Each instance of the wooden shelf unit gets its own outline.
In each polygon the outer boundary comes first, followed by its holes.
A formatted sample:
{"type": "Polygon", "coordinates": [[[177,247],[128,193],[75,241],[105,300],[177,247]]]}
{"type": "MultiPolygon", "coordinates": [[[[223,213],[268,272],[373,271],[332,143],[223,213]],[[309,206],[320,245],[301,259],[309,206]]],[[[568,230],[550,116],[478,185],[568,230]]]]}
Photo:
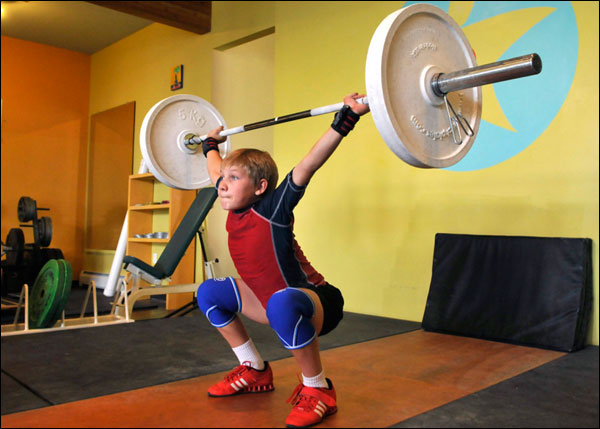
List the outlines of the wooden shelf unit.
{"type": "MultiPolygon", "coordinates": [[[[150,173],[129,175],[128,204],[129,214],[127,247],[126,254],[137,258],[150,265],[154,265],[152,258],[153,253],[159,254],[162,250],[156,250],[156,245],[164,245],[169,241],[197,194],[194,190],[184,191],[166,187],[161,183],[150,173]],[[136,238],[135,235],[153,233],[155,214],[165,214],[168,218],[168,239],[148,238],[136,238]],[[168,189],[169,195],[168,203],[153,204],[156,185],[168,189]]],[[[193,240],[181,260],[171,278],[171,284],[175,285],[195,282],[195,240],[193,240]]],[[[190,302],[193,298],[193,293],[175,293],[166,295],[166,309],[176,309],[190,302]]]]}

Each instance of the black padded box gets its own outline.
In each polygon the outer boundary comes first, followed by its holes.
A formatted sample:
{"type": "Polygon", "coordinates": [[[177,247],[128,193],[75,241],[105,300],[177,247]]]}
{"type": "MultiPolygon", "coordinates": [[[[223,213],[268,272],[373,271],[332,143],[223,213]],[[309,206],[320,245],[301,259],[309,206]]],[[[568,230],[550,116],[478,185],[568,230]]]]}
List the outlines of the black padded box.
{"type": "Polygon", "coordinates": [[[432,278],[422,325],[425,330],[473,337],[570,352],[583,348],[585,344],[592,303],[592,239],[462,235],[461,234],[436,234],[433,261],[432,278]]]}

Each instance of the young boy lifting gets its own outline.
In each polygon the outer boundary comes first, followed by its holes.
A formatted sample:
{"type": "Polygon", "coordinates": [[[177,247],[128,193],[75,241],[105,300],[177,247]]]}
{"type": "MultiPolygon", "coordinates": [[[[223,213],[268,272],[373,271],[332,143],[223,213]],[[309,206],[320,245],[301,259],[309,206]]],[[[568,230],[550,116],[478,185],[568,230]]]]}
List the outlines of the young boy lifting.
{"type": "Polygon", "coordinates": [[[287,427],[304,427],[316,424],[337,411],[336,394],[331,380],[325,377],[321,362],[317,336],[326,334],[335,328],[343,316],[343,297],[339,290],[325,281],[324,277],[311,266],[294,238],[293,229],[293,209],[301,198],[312,176],[325,163],[362,115],[369,111],[369,107],[356,101],[361,96],[356,93],[344,97],[344,107],[337,113],[331,126],[306,155],[277,187],[278,175],[277,167],[268,153],[253,149],[242,149],[232,152],[223,161],[219,155],[218,144],[226,140],[218,134],[224,127],[211,131],[203,144],[210,178],[217,188],[221,206],[229,212],[226,225],[230,253],[240,278],[210,279],[200,284],[197,294],[198,305],[211,324],[216,327],[231,347],[241,364],[228,374],[224,380],[210,387],[207,393],[214,398],[252,392],[265,392],[273,390],[273,375],[269,364],[263,360],[236,314],[240,313],[257,322],[270,325],[277,334],[285,348],[290,350],[300,367],[303,379],[292,395],[293,407],[286,421],[287,427]]]}

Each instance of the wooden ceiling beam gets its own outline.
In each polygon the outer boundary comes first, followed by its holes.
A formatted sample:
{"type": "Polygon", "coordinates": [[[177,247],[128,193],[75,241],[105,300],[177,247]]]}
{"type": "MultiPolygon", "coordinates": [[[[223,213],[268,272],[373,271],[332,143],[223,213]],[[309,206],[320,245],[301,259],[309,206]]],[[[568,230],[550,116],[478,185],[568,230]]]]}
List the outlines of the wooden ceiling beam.
{"type": "Polygon", "coordinates": [[[198,34],[205,34],[211,31],[211,1],[87,1],[90,3],[160,23],[188,31],[198,34]]]}

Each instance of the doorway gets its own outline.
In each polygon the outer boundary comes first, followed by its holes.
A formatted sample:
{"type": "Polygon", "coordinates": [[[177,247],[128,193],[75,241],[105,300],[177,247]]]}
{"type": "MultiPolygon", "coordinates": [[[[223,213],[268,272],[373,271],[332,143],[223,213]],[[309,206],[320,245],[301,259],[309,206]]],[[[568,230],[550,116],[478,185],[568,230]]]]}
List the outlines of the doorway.
{"type": "Polygon", "coordinates": [[[86,254],[91,251],[105,251],[113,253],[116,249],[127,208],[128,192],[128,177],[132,171],[134,131],[135,101],[92,115],[90,126],[90,143],[88,171],[85,245],[86,254]]]}

